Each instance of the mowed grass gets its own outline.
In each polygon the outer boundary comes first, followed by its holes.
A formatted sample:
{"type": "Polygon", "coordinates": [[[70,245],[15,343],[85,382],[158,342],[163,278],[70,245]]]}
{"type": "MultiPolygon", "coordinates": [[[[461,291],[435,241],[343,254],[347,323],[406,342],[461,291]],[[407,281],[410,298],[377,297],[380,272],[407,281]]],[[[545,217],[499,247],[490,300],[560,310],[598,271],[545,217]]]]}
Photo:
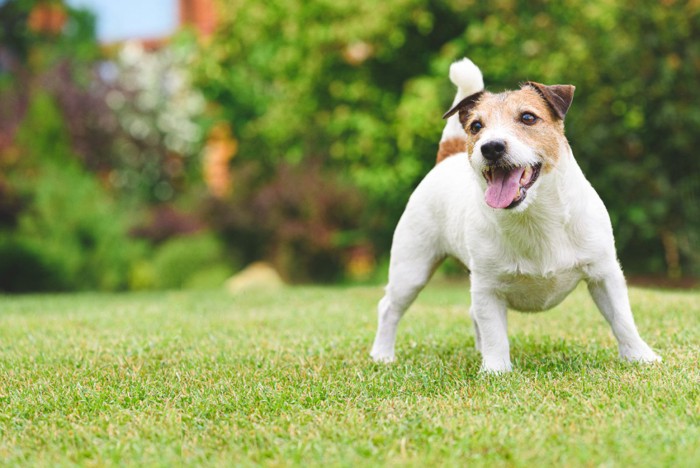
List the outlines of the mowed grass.
{"type": "Polygon", "coordinates": [[[468,312],[468,285],[429,285],[401,323],[397,349],[398,362],[390,366],[373,364],[368,357],[376,322],[375,307],[382,289],[371,287],[341,288],[302,287],[232,296],[222,292],[185,292],[109,295],[96,294],[0,297],[0,458],[7,465],[286,465],[527,466],[700,466],[699,387],[700,292],[665,292],[631,289],[631,298],[641,334],[665,359],[661,365],[642,366],[620,363],[610,330],[582,287],[553,311],[541,314],[509,314],[514,373],[500,376],[481,375],[468,312]]]}

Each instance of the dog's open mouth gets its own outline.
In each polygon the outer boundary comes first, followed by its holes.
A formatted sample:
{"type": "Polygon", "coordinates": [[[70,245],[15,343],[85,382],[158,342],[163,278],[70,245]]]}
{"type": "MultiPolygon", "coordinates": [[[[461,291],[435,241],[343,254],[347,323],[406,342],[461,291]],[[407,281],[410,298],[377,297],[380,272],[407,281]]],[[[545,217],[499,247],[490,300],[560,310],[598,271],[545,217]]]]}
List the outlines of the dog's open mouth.
{"type": "Polygon", "coordinates": [[[527,191],[534,183],[540,174],[541,164],[539,163],[535,165],[522,167],[502,166],[486,166],[483,174],[488,184],[485,194],[485,200],[488,205],[493,208],[509,209],[514,207],[521,203],[526,197],[527,191]]]}

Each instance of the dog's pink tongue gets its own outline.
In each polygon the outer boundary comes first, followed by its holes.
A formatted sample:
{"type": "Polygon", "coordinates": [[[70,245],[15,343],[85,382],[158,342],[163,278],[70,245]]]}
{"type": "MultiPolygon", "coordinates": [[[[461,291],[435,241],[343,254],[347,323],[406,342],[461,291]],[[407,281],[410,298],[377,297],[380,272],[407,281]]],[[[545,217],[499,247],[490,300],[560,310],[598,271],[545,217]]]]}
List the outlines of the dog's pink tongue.
{"type": "Polygon", "coordinates": [[[492,180],[488,184],[485,194],[485,200],[488,205],[493,208],[505,208],[509,206],[516,197],[518,191],[520,179],[525,169],[525,167],[511,169],[510,171],[498,168],[493,170],[492,180]]]}

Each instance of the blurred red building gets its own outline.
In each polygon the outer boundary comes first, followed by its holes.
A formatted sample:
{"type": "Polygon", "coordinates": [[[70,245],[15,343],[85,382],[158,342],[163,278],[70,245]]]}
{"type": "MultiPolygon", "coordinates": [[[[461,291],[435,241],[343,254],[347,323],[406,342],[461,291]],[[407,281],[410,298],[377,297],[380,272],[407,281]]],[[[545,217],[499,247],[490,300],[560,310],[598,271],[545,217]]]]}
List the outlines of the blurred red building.
{"type": "MultiPolygon", "coordinates": [[[[217,23],[215,0],[173,0],[178,2],[178,18],[180,27],[193,27],[200,37],[205,39],[211,36],[215,30],[217,23]]],[[[48,35],[60,34],[66,24],[68,17],[63,2],[54,0],[38,1],[30,13],[28,20],[28,28],[35,32],[48,35]]],[[[147,49],[157,48],[167,41],[169,37],[151,38],[143,38],[135,37],[131,39],[141,40],[147,49]]]]}
{"type": "Polygon", "coordinates": [[[217,20],[215,4],[215,0],[179,0],[179,14],[180,24],[194,27],[202,37],[208,37],[212,35],[216,28],[217,20]]]}

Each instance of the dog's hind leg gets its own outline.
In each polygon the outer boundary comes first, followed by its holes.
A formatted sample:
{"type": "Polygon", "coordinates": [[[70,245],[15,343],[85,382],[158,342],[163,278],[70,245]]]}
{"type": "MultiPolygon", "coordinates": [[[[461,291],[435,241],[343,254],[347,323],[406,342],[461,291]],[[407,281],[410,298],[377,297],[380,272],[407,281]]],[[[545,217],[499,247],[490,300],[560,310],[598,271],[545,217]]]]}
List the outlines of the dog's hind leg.
{"type": "Polygon", "coordinates": [[[435,269],[445,257],[437,249],[433,233],[426,231],[426,226],[416,220],[407,210],[397,227],[392,248],[389,272],[389,282],[385,290],[385,295],[380,301],[378,307],[378,328],[370,356],[377,362],[392,362],[395,358],[394,349],[398,324],[405,312],[431,277],[435,269]]]}
{"type": "Polygon", "coordinates": [[[618,343],[620,358],[627,361],[648,363],[661,361],[661,357],[656,354],[639,335],[630,306],[626,284],[621,270],[617,262],[612,262],[606,273],[601,279],[588,279],[588,286],[589,291],[600,311],[610,325],[618,343]]]}

